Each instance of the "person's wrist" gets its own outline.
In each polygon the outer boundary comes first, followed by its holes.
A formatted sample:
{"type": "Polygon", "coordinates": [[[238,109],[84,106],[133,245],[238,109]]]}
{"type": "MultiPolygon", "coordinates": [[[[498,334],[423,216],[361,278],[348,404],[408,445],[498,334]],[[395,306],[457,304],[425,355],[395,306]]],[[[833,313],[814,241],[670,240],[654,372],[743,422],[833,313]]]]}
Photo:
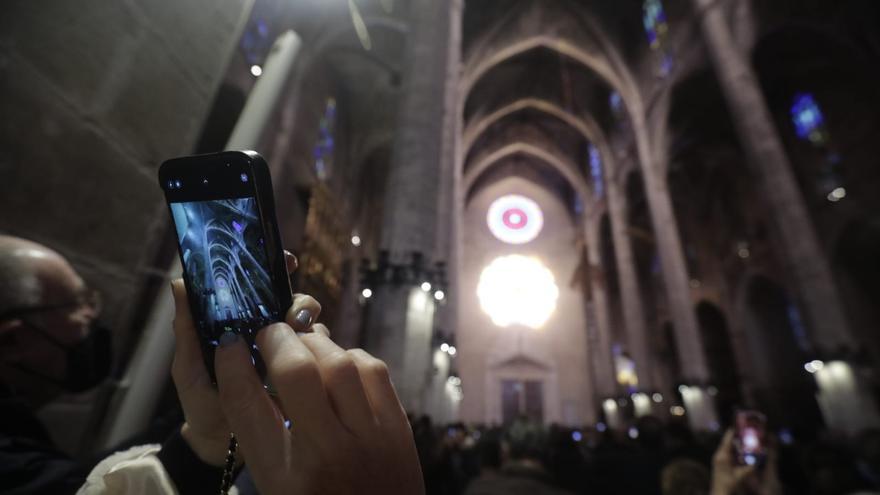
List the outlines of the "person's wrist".
{"type": "Polygon", "coordinates": [[[182,437],[199,459],[207,464],[218,467],[223,467],[225,464],[226,456],[229,445],[229,439],[228,434],[224,435],[202,435],[195,431],[186,421],[182,426],[180,432],[182,437]]]}

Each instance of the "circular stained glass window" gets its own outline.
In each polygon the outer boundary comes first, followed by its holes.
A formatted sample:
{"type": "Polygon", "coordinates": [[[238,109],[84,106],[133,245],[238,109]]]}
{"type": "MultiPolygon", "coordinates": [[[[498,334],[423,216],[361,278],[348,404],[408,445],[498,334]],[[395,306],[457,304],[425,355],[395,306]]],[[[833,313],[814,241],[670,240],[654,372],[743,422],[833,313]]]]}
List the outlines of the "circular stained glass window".
{"type": "Polygon", "coordinates": [[[536,202],[526,197],[518,195],[508,195],[495,200],[490,206],[487,217],[487,225],[494,236],[505,243],[514,244],[525,244],[535,239],[539,234],[543,226],[543,213],[536,202]]]}

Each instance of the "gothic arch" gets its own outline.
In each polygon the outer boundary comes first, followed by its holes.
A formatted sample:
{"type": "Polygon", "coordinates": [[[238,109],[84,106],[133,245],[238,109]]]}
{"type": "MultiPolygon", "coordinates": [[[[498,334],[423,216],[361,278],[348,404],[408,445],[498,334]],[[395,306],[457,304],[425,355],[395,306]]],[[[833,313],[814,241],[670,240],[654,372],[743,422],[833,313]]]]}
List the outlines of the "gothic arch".
{"type": "Polygon", "coordinates": [[[578,44],[569,40],[554,36],[540,34],[514,42],[479,61],[469,61],[466,66],[464,75],[461,80],[460,93],[463,97],[462,104],[466,101],[477,82],[493,68],[504,62],[514,58],[533,49],[544,48],[570,58],[594,73],[611,88],[620,94],[628,111],[632,114],[638,115],[642,107],[637,90],[629,85],[624,84],[623,80],[603,57],[578,48],[578,44]]]}
{"type": "Polygon", "coordinates": [[[517,142],[507,145],[493,152],[469,168],[465,173],[463,180],[464,197],[467,198],[480,176],[506,158],[518,155],[525,155],[537,159],[561,175],[578,195],[584,204],[590,204],[591,194],[584,179],[576,172],[577,168],[569,162],[537,146],[523,142],[517,142]]]}

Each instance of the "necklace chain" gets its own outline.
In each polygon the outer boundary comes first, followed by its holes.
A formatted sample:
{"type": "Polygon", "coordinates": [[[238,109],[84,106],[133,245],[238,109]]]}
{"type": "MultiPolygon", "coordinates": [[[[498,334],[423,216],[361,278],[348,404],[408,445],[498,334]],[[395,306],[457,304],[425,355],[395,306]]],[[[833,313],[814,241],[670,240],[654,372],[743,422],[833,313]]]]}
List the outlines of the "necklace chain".
{"type": "Polygon", "coordinates": [[[236,454],[238,443],[234,433],[230,433],[230,437],[220,488],[220,495],[227,495],[233,483],[236,460],[236,454]]]}

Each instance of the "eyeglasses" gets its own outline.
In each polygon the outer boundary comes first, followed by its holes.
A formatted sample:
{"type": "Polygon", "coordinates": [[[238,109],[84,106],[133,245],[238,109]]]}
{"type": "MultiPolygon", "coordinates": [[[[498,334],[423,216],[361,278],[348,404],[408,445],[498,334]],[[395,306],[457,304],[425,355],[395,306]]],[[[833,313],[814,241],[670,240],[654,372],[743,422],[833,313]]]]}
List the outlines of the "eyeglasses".
{"type": "Polygon", "coordinates": [[[14,308],[0,314],[0,321],[2,321],[37,313],[73,309],[90,309],[97,315],[102,307],[102,299],[99,291],[92,289],[84,289],[75,296],[75,299],[65,303],[51,304],[22,308],[14,308]]]}

